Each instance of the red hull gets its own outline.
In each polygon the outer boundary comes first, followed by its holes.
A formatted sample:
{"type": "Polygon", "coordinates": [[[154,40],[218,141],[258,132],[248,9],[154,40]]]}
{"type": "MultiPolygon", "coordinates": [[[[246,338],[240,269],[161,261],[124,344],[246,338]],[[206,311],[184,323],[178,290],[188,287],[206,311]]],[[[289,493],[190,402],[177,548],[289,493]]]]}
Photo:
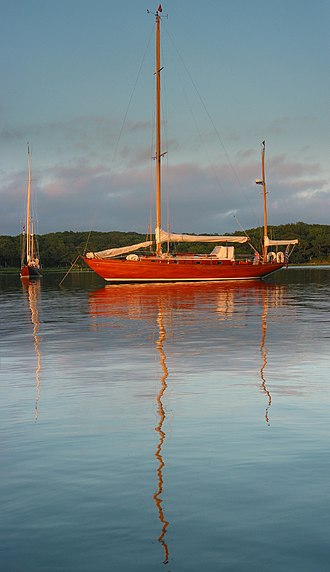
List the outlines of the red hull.
{"type": "Polygon", "coordinates": [[[124,259],[111,259],[83,258],[87,265],[96,273],[104,279],[110,282],[173,282],[237,280],[251,280],[260,279],[282,268],[285,264],[273,262],[256,264],[244,261],[221,261],[206,258],[182,259],[175,258],[167,259],[147,258],[141,258],[137,261],[124,259]]]}
{"type": "Polygon", "coordinates": [[[42,276],[40,271],[37,267],[33,266],[23,265],[20,272],[20,277],[23,278],[30,278],[28,279],[35,278],[41,278],[41,276],[42,276]]]}

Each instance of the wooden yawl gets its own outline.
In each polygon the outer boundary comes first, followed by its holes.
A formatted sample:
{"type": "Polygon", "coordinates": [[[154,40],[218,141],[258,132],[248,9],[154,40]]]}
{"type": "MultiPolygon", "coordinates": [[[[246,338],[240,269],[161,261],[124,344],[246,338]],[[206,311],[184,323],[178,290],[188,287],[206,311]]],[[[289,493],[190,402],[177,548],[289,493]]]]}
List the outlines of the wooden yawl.
{"type": "Polygon", "coordinates": [[[250,241],[247,236],[208,236],[177,234],[163,230],[161,220],[161,161],[164,154],[161,148],[161,82],[160,31],[162,7],[160,4],[155,14],[156,44],[155,76],[156,80],[156,147],[155,151],[156,181],[155,198],[156,198],[154,239],[121,248],[114,248],[97,252],[87,252],[84,257],[86,264],[101,277],[110,282],[149,282],[251,280],[262,278],[282,268],[288,261],[292,249],[298,240],[275,241],[268,238],[267,221],[267,196],[265,176],[265,141],[262,147],[262,179],[256,182],[263,186],[264,211],[264,234],[261,254],[252,247],[250,257],[239,258],[235,256],[235,244],[242,244],[250,241]],[[192,243],[213,242],[213,250],[208,254],[172,253],[169,245],[183,242],[192,243]],[[286,251],[268,252],[269,247],[274,247],[276,251],[281,246],[286,246],[286,251]],[[166,244],[166,251],[162,246],[166,244]]]}
{"type": "Polygon", "coordinates": [[[34,232],[34,222],[31,216],[31,192],[32,170],[32,158],[29,145],[28,146],[28,176],[27,195],[26,220],[23,228],[22,241],[22,246],[21,267],[20,274],[21,278],[41,278],[41,268],[37,243],[34,232]]]}

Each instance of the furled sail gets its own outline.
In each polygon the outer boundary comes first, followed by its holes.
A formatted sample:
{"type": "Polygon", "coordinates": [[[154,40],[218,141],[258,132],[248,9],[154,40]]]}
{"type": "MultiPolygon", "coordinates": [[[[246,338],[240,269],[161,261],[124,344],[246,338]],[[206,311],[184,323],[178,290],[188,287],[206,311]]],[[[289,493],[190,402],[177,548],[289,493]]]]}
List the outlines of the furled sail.
{"type": "Polygon", "coordinates": [[[215,243],[224,242],[239,243],[243,243],[248,242],[249,238],[245,236],[225,236],[209,235],[211,236],[203,235],[191,235],[170,233],[160,229],[160,242],[191,242],[189,243],[198,242],[206,242],[215,243]]]}
{"type": "Polygon", "coordinates": [[[145,242],[136,244],[125,247],[114,248],[96,252],[90,252],[86,253],[86,258],[111,258],[117,256],[135,251],[152,245],[154,241],[147,241],[145,242]]]}
{"type": "Polygon", "coordinates": [[[290,239],[280,240],[271,240],[267,237],[265,237],[265,246],[275,246],[290,245],[294,245],[299,243],[298,239],[294,239],[288,240],[290,239]]]}

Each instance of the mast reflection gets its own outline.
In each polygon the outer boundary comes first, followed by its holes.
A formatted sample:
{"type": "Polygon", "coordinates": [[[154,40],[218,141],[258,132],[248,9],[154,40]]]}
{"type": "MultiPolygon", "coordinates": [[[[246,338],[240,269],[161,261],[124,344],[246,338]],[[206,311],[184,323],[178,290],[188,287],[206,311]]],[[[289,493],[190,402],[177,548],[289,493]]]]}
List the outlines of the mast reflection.
{"type": "Polygon", "coordinates": [[[41,353],[39,343],[40,342],[39,335],[39,315],[37,302],[40,295],[41,284],[39,280],[31,281],[24,281],[22,283],[23,291],[27,295],[31,314],[31,321],[33,325],[33,331],[34,347],[37,360],[37,364],[35,372],[36,388],[35,413],[35,419],[37,422],[38,416],[38,411],[40,395],[40,382],[41,360],[41,353]]]}
{"type": "Polygon", "coordinates": [[[159,441],[155,452],[155,456],[158,462],[157,474],[158,480],[158,488],[153,497],[158,510],[159,518],[162,525],[161,533],[158,540],[162,545],[164,552],[164,564],[167,564],[169,559],[169,551],[168,546],[165,540],[166,530],[169,524],[169,523],[165,518],[163,506],[162,507],[163,500],[161,496],[163,491],[163,471],[165,464],[162,454],[162,449],[166,435],[163,426],[166,417],[162,399],[167,388],[166,380],[168,376],[168,371],[166,363],[166,356],[164,350],[164,343],[166,339],[166,333],[163,321],[163,315],[160,301],[159,311],[157,317],[157,321],[159,332],[159,336],[156,343],[158,351],[160,355],[160,362],[163,373],[160,388],[157,397],[157,410],[159,417],[159,422],[155,429],[155,430],[159,435],[159,441]]]}
{"type": "Polygon", "coordinates": [[[270,426],[269,415],[269,410],[271,406],[272,401],[272,397],[270,392],[266,384],[265,373],[265,369],[267,365],[267,357],[268,349],[266,345],[267,322],[268,306],[268,292],[266,289],[263,293],[263,303],[262,326],[262,333],[260,347],[260,353],[263,361],[262,365],[260,369],[261,387],[262,391],[267,395],[268,403],[265,413],[265,419],[268,426],[270,426]]]}

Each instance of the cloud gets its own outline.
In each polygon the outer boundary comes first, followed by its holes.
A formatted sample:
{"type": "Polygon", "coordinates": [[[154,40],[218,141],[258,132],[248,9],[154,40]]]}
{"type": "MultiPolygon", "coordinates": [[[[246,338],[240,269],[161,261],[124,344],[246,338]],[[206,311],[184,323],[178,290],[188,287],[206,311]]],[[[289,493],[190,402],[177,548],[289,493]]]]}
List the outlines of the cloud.
{"type": "MultiPolygon", "coordinates": [[[[68,230],[134,230],[145,233],[148,226],[154,198],[154,163],[151,158],[152,151],[145,141],[150,129],[149,122],[126,120],[126,135],[122,133],[119,121],[101,116],[80,116],[67,121],[52,122],[28,127],[33,149],[33,187],[39,222],[39,233],[68,230]]],[[[163,224],[167,226],[168,210],[172,230],[180,232],[228,232],[239,229],[240,224],[246,228],[257,226],[262,222],[262,196],[254,181],[260,177],[260,155],[257,150],[236,143],[235,161],[201,159],[199,153],[188,161],[177,140],[168,141],[170,156],[163,159],[162,179],[163,185],[163,224]],[[175,148],[176,163],[170,163],[175,148]]],[[[299,220],[328,224],[330,192],[329,178],[321,163],[306,159],[306,145],[299,159],[289,160],[285,153],[280,153],[268,159],[266,167],[270,224],[280,224],[299,220]]],[[[2,234],[19,234],[24,213],[27,173],[25,151],[25,129],[3,128],[0,132],[0,141],[7,150],[6,170],[0,171],[0,196],[2,206],[0,220],[2,234]]],[[[282,118],[277,124],[284,124],[287,118],[282,118]]]]}

